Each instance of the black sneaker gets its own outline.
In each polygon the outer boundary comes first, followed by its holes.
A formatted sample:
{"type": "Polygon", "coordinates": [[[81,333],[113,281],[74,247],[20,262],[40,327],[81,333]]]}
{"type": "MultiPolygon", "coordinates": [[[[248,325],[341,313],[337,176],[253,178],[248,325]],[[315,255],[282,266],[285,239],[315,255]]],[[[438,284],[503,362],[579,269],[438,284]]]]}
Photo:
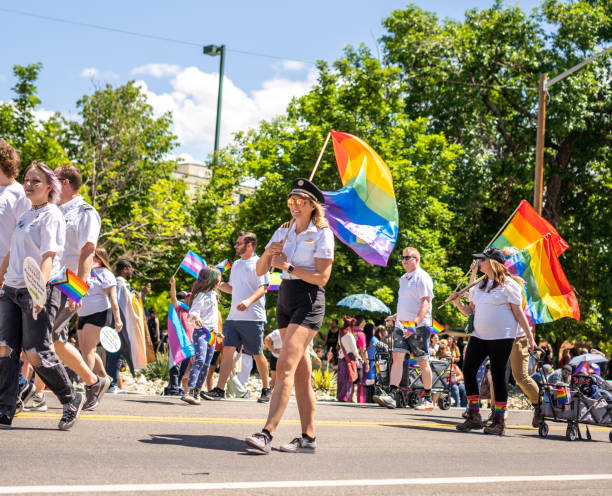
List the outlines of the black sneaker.
{"type": "Polygon", "coordinates": [[[100,400],[102,397],[108,390],[111,384],[111,380],[107,377],[99,377],[97,382],[90,386],[85,386],[86,400],[82,410],[95,410],[99,405],[100,400]]]}
{"type": "Polygon", "coordinates": [[[215,401],[219,401],[225,399],[225,391],[217,387],[214,388],[214,389],[208,392],[203,392],[201,393],[201,397],[206,400],[215,401]]]}
{"type": "Polygon", "coordinates": [[[85,402],[85,397],[83,393],[75,392],[75,397],[70,403],[63,405],[63,414],[57,427],[61,430],[69,430],[73,426],[76,421],[85,402]]]}
{"type": "Polygon", "coordinates": [[[28,382],[26,385],[19,393],[17,401],[17,406],[16,410],[15,415],[20,413],[24,410],[24,405],[30,401],[36,392],[35,386],[31,383],[28,382]]]}
{"type": "Polygon", "coordinates": [[[11,429],[12,419],[9,415],[4,414],[0,414],[0,429],[11,429]]]}
{"type": "Polygon", "coordinates": [[[271,443],[272,439],[268,436],[262,432],[251,435],[245,438],[245,442],[249,447],[254,449],[258,451],[263,454],[269,454],[271,450],[271,443]]]}
{"type": "Polygon", "coordinates": [[[270,388],[262,388],[261,395],[256,402],[261,403],[267,403],[270,401],[272,393],[272,389],[270,388]]]}

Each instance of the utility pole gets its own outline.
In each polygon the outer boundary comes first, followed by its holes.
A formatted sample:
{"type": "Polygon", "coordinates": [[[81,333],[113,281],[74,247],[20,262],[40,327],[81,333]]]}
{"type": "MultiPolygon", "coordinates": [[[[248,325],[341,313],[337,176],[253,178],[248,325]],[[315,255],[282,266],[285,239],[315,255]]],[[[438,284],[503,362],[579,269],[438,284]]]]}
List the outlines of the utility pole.
{"type": "Polygon", "coordinates": [[[537,213],[541,215],[542,211],[543,195],[543,170],[544,156],[545,134],[546,102],[547,90],[557,82],[565,78],[597,58],[612,50],[612,45],[576,65],[547,82],[547,74],[540,74],[538,93],[538,113],[536,151],[536,162],[534,182],[534,195],[533,206],[537,213]]]}
{"type": "Polygon", "coordinates": [[[221,118],[222,96],[224,72],[225,54],[225,45],[218,46],[216,45],[208,45],[203,47],[203,53],[207,55],[214,56],[220,55],[220,61],[219,80],[218,91],[217,108],[216,121],[215,136],[213,158],[213,166],[217,164],[218,156],[219,142],[221,118]]]}

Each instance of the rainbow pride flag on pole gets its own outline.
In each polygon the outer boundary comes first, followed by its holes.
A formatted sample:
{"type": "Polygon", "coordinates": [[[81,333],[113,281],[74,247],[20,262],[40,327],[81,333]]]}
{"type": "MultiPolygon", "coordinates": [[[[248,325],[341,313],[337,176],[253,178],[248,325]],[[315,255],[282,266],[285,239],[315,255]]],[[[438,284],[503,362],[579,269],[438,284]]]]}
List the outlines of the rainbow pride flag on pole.
{"type": "Polygon", "coordinates": [[[269,281],[268,290],[272,291],[277,290],[279,290],[282,281],[281,274],[280,272],[273,272],[269,274],[269,281]]]}
{"type": "Polygon", "coordinates": [[[195,278],[197,278],[199,273],[207,264],[202,257],[201,257],[196,253],[190,250],[189,250],[178,268],[182,269],[190,275],[195,278]]]}
{"type": "MultiPolygon", "coordinates": [[[[178,313],[171,303],[168,310],[167,328],[168,326],[168,338],[170,361],[171,366],[191,357],[195,353],[193,344],[191,343],[182,323],[178,313]]],[[[188,311],[187,305],[179,301],[179,305],[186,311],[188,311]]]]}
{"type": "Polygon", "coordinates": [[[79,278],[76,274],[66,267],[63,267],[61,274],[55,279],[48,282],[52,285],[55,285],[62,293],[75,302],[80,302],[89,289],[89,285],[79,278]]]}
{"type": "Polygon", "coordinates": [[[333,192],[322,192],[325,198],[326,216],[335,235],[367,262],[374,265],[386,266],[390,255],[396,243],[398,234],[398,211],[393,186],[391,171],[378,154],[363,140],[347,133],[332,131],[331,132],[336,160],[343,188],[333,192]]]}
{"type": "Polygon", "coordinates": [[[400,325],[400,329],[403,331],[411,333],[415,333],[416,331],[415,321],[398,321],[400,325]]]}
{"type": "Polygon", "coordinates": [[[546,235],[508,259],[505,264],[513,275],[518,276],[524,280],[527,303],[524,311],[531,325],[550,322],[567,316],[580,321],[580,312],[576,297],[563,271],[554,247],[559,241],[552,235],[546,235]]]}
{"type": "Polygon", "coordinates": [[[524,249],[531,245],[546,235],[550,235],[550,244],[558,255],[562,254],[569,246],[567,242],[563,239],[552,225],[537,213],[527,201],[522,200],[516,212],[513,217],[499,237],[494,241],[493,246],[499,249],[509,246],[513,246],[520,250],[524,249]]]}
{"type": "Polygon", "coordinates": [[[230,269],[231,267],[231,265],[227,259],[225,259],[225,260],[216,265],[215,267],[222,273],[230,269]]]}
{"type": "Polygon", "coordinates": [[[427,329],[433,334],[438,334],[443,331],[444,331],[444,326],[442,325],[434,319],[433,320],[433,324],[430,328],[428,325],[427,329]]]}

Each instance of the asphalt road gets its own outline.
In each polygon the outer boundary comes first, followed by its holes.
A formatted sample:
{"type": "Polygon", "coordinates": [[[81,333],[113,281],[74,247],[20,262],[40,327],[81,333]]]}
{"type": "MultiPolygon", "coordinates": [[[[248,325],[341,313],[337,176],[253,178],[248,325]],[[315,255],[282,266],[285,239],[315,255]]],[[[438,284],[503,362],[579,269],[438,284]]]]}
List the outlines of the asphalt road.
{"type": "MultiPolygon", "coordinates": [[[[551,424],[548,439],[539,438],[536,430],[529,427],[529,412],[511,412],[508,421],[510,427],[502,438],[473,433],[457,433],[453,427],[460,419],[460,410],[421,412],[408,409],[388,410],[377,407],[319,403],[317,413],[318,452],[314,455],[288,454],[275,450],[269,455],[255,455],[246,451],[242,438],[262,428],[268,406],[241,400],[206,402],[199,406],[186,405],[177,398],[149,397],[132,395],[106,396],[97,412],[84,412],[72,431],[62,433],[56,427],[60,414],[59,404],[47,393],[50,409],[45,413],[23,413],[13,421],[13,429],[0,432],[0,494],[206,494],[327,494],[514,494],[609,494],[612,481],[612,444],[608,439],[610,429],[593,428],[591,441],[566,441],[564,424],[551,424]]],[[[296,404],[291,402],[274,440],[273,446],[289,441],[300,432],[296,404]]]]}

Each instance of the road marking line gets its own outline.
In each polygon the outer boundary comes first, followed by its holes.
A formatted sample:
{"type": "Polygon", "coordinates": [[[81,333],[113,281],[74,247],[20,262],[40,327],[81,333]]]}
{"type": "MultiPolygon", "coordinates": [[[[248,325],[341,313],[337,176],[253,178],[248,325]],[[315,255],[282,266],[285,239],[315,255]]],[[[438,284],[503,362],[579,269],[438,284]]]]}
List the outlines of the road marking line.
{"type": "MultiPolygon", "coordinates": [[[[86,413],[79,416],[80,420],[89,421],[130,422],[188,423],[211,424],[251,424],[255,425],[265,423],[266,419],[262,418],[233,418],[158,416],[146,416],[111,414],[97,414],[86,413]]],[[[346,421],[316,420],[315,425],[322,427],[376,427],[399,426],[437,428],[442,430],[454,428],[456,424],[452,423],[419,422],[365,421],[346,421]]],[[[20,419],[59,419],[62,415],[51,413],[34,413],[24,412],[14,417],[20,419]]],[[[523,430],[535,430],[531,425],[510,425],[506,424],[506,429],[523,430]]],[[[566,430],[566,426],[561,424],[549,424],[549,430],[566,430]]],[[[608,431],[606,427],[589,426],[590,431],[608,431]]],[[[299,420],[282,420],[286,425],[300,425],[299,420]]]]}
{"type": "Polygon", "coordinates": [[[205,483],[170,483],[136,484],[86,485],[72,485],[24,486],[0,487],[0,494],[35,494],[68,493],[121,492],[198,491],[211,491],[245,489],[287,488],[301,488],[365,486],[435,485],[452,484],[479,484],[502,483],[533,482],[601,481],[606,480],[612,480],[612,474],[552,474],[554,475],[492,476],[425,478],[393,479],[337,480],[285,481],[268,481],[205,483]]]}

